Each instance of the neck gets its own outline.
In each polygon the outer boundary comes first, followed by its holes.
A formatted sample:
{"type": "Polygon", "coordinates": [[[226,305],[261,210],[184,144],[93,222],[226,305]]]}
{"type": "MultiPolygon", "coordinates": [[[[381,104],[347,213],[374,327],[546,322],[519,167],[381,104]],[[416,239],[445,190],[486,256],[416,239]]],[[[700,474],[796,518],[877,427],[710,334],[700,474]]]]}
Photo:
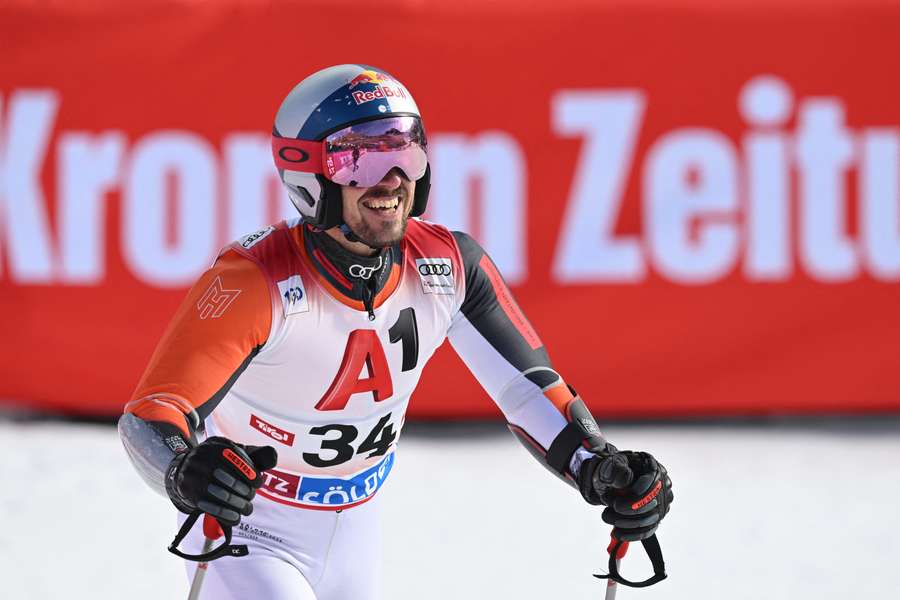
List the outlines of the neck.
{"type": "Polygon", "coordinates": [[[374,287],[377,291],[386,283],[393,264],[400,262],[401,252],[399,244],[387,248],[373,249],[365,245],[348,241],[338,229],[322,231],[306,226],[304,232],[304,243],[310,256],[321,273],[345,294],[356,299],[361,299],[363,287],[374,287]],[[364,247],[366,251],[355,252],[350,246],[357,244],[364,247]]]}

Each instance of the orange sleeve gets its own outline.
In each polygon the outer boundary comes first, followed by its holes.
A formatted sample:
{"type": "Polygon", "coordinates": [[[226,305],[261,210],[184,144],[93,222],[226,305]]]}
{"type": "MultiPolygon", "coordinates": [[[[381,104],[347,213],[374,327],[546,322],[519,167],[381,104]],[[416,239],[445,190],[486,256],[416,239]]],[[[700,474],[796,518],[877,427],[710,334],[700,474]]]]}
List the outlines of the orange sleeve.
{"type": "Polygon", "coordinates": [[[192,431],[189,425],[194,411],[211,400],[220,400],[230,379],[241,370],[268,338],[272,317],[272,301],[265,276],[255,263],[232,250],[221,255],[214,265],[202,275],[186,296],[163,335],[125,411],[148,421],[161,421],[174,424],[190,438],[192,431]]]}

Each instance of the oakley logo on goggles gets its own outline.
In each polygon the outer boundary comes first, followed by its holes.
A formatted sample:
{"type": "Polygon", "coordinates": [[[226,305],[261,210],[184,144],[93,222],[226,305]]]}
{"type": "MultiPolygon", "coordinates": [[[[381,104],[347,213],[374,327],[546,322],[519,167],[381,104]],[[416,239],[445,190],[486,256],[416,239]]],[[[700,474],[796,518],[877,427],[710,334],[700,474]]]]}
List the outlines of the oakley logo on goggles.
{"type": "Polygon", "coordinates": [[[407,178],[413,181],[420,179],[425,173],[427,166],[426,138],[418,117],[403,116],[368,121],[344,128],[326,137],[324,141],[310,141],[272,136],[272,152],[278,169],[321,174],[334,183],[347,186],[370,187],[378,184],[391,169],[399,168],[407,178]]]}

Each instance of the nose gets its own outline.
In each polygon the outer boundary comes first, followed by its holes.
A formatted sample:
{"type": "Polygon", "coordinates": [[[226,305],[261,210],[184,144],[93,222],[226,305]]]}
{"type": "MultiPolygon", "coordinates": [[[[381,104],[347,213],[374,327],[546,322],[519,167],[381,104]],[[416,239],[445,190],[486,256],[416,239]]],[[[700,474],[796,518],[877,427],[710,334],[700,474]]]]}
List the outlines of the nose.
{"type": "Polygon", "coordinates": [[[386,173],[382,180],[376,185],[379,187],[386,187],[392,189],[394,189],[400,186],[403,178],[402,172],[396,167],[386,173]]]}

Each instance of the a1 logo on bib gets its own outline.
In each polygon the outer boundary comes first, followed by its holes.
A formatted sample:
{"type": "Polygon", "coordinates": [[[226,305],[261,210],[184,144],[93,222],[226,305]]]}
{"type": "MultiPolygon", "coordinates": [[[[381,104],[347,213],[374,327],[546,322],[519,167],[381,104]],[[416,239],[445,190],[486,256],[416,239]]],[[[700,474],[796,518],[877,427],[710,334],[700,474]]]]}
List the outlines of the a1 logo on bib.
{"type": "Polygon", "coordinates": [[[441,294],[450,295],[455,294],[455,287],[453,275],[453,268],[451,259],[447,258],[422,258],[415,260],[416,269],[422,283],[424,293],[429,294],[441,294]]]}
{"type": "Polygon", "coordinates": [[[288,278],[277,283],[280,292],[284,310],[284,316],[299,313],[308,312],[309,308],[307,296],[301,277],[298,275],[293,275],[288,278]]]}

